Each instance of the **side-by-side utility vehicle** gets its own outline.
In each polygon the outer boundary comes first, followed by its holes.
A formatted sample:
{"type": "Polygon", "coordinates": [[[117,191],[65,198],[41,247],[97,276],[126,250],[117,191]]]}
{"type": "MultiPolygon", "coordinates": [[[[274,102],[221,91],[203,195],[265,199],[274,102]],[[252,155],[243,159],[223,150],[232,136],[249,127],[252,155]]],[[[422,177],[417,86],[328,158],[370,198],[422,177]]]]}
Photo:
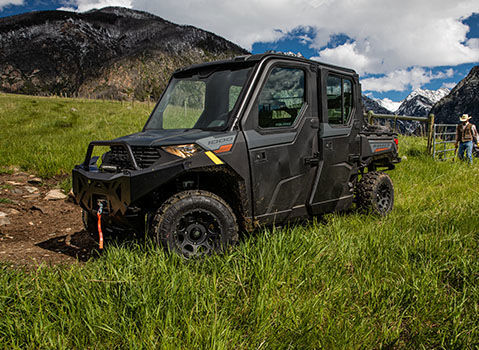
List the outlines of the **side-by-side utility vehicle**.
{"type": "Polygon", "coordinates": [[[358,75],[352,70],[305,59],[279,54],[263,54],[238,57],[230,60],[195,65],[176,71],[141,132],[109,141],[90,142],[84,162],[73,169],[73,189],[76,200],[83,209],[83,219],[86,227],[93,235],[147,232],[160,244],[187,257],[202,255],[220,250],[238,241],[238,232],[251,230],[262,224],[280,224],[295,218],[306,218],[328,212],[347,210],[356,202],[357,207],[383,216],[392,209],[394,200],[393,184],[389,176],[378,170],[393,169],[398,160],[397,136],[389,128],[368,125],[365,121],[358,75]]]}

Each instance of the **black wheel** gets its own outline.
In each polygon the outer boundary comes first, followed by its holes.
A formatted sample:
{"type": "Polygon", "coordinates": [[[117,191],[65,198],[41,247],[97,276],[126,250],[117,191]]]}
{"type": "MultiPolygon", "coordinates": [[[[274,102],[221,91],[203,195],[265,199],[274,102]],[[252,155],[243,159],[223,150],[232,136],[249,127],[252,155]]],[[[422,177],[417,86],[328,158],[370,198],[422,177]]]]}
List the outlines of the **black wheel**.
{"type": "Polygon", "coordinates": [[[199,257],[222,251],[227,247],[238,242],[238,227],[235,216],[231,208],[223,199],[212,193],[200,190],[180,192],[168,199],[156,212],[151,222],[150,231],[157,243],[187,258],[199,257]]]}
{"type": "Polygon", "coordinates": [[[364,175],[358,184],[356,190],[356,202],[359,208],[366,212],[383,216],[387,214],[392,210],[394,202],[394,187],[391,178],[385,173],[373,171],[375,172],[369,172],[364,175]]]}

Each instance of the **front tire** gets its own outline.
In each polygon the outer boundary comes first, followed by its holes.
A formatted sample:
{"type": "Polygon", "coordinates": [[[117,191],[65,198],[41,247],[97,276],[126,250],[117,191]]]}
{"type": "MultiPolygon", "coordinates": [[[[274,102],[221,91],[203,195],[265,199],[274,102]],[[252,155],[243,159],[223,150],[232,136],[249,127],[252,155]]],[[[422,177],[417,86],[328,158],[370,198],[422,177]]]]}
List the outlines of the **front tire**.
{"type": "Polygon", "coordinates": [[[213,193],[201,190],[180,192],[169,198],[156,212],[151,223],[150,230],[156,242],[187,258],[200,257],[224,251],[225,248],[238,242],[238,227],[234,213],[230,207],[224,200],[213,193]]]}
{"type": "Polygon", "coordinates": [[[359,208],[365,212],[383,216],[387,215],[392,209],[394,204],[394,187],[391,178],[386,173],[373,171],[375,172],[369,172],[364,175],[358,184],[356,190],[356,201],[359,208]]]}

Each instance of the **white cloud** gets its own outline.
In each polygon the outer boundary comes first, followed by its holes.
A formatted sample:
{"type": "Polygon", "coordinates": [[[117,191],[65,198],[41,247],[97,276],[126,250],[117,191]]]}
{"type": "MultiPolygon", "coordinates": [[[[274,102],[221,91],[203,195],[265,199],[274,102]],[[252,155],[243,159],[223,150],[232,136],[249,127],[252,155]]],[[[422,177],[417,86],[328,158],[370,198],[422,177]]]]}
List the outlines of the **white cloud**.
{"type": "MultiPolygon", "coordinates": [[[[70,0],[81,11],[104,6],[117,5],[147,11],[179,24],[190,24],[216,33],[248,49],[256,42],[266,42],[278,40],[297,28],[304,27],[312,29],[311,33],[301,39],[319,52],[315,59],[354,68],[361,74],[386,74],[383,80],[387,82],[390,74],[409,76],[412,86],[428,79],[428,75],[423,73],[415,76],[419,72],[417,67],[454,66],[459,64],[479,62],[479,38],[467,39],[466,35],[469,29],[462,21],[478,10],[478,0],[401,0],[247,0],[237,1],[213,0],[176,0],[172,1],[132,0],[70,0]],[[331,38],[339,33],[351,39],[336,46],[331,42],[331,38]]],[[[408,84],[407,79],[402,83],[389,82],[393,89],[401,89],[408,84]]],[[[380,81],[368,80],[369,85],[380,81]]]]}
{"type": "Polygon", "coordinates": [[[72,0],[64,2],[64,6],[57,10],[75,11],[84,12],[93,9],[100,9],[105,7],[114,6],[124,7],[131,8],[131,0],[72,0]]]}
{"type": "Polygon", "coordinates": [[[435,79],[441,79],[453,76],[453,70],[449,69],[434,74],[429,70],[419,67],[415,67],[411,69],[404,69],[396,70],[381,77],[374,77],[363,79],[361,81],[363,91],[375,91],[379,92],[394,91],[405,91],[412,88],[413,90],[419,88],[435,79]]]}
{"type": "MultiPolygon", "coordinates": [[[[466,43],[466,46],[472,49],[479,49],[479,39],[477,38],[470,38],[472,39],[468,39],[466,43]]],[[[478,59],[479,61],[479,58],[478,59]]]]}
{"type": "Polygon", "coordinates": [[[23,5],[24,1],[22,0],[0,0],[0,11],[5,7],[12,5],[23,5]]]}
{"type": "Polygon", "coordinates": [[[348,67],[355,69],[360,75],[367,71],[367,69],[370,64],[370,60],[365,53],[360,53],[360,50],[358,50],[356,43],[346,43],[333,49],[326,48],[321,52],[321,56],[317,57],[312,57],[312,59],[327,63],[348,67]]]}
{"type": "Polygon", "coordinates": [[[468,27],[460,21],[477,10],[477,0],[431,0],[427,1],[407,0],[365,0],[361,1],[339,0],[245,0],[238,2],[219,0],[185,0],[167,1],[131,0],[133,8],[147,10],[174,22],[192,24],[212,31],[250,49],[253,43],[259,41],[274,41],[282,36],[276,29],[286,33],[300,26],[309,26],[318,31],[313,46],[317,48],[323,48],[318,55],[322,60],[334,61],[340,64],[349,64],[366,73],[384,73],[413,66],[434,66],[451,65],[479,61],[479,50],[472,41],[470,46],[464,43],[468,27]],[[323,49],[332,34],[346,34],[352,41],[334,48],[323,49]]]}

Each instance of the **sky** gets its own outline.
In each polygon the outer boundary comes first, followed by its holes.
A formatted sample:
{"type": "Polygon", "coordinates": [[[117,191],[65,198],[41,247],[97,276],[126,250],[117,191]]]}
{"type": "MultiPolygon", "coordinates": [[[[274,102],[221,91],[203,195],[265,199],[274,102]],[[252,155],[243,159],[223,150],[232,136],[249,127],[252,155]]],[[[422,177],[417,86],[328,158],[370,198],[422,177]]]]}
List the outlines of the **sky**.
{"type": "Polygon", "coordinates": [[[80,12],[107,6],[121,6],[146,11],[178,24],[189,24],[215,33],[237,44],[254,53],[262,53],[269,50],[300,53],[307,58],[352,68],[360,75],[363,92],[372,98],[395,102],[401,101],[415,88],[427,89],[452,88],[465,77],[472,67],[479,64],[479,0],[300,0],[244,0],[240,1],[222,0],[0,0],[0,18],[36,10],[52,10],[59,9],[80,12]]]}

